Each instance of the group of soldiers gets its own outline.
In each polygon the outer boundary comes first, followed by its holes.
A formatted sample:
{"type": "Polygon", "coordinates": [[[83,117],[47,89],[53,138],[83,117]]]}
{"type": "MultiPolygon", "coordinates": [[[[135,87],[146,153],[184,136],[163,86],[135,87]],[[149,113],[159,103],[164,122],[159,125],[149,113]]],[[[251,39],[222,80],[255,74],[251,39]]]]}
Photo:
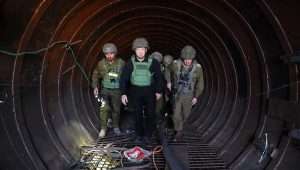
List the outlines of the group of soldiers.
{"type": "Polygon", "coordinates": [[[118,50],[115,44],[111,43],[104,44],[102,51],[105,56],[97,65],[92,74],[92,84],[95,96],[102,95],[102,103],[100,109],[100,119],[101,129],[99,135],[101,139],[107,134],[107,122],[111,114],[113,131],[116,135],[120,135],[121,131],[119,127],[120,121],[120,108],[122,104],[131,108],[135,119],[136,142],[140,142],[149,143],[152,135],[156,127],[162,120],[166,112],[165,107],[166,103],[172,101],[172,118],[176,134],[173,140],[177,140],[182,137],[183,124],[187,119],[191,112],[192,106],[198,103],[199,98],[204,88],[203,70],[200,64],[195,60],[196,54],[196,50],[190,45],[185,46],[181,51],[180,58],[174,60],[171,55],[163,56],[160,52],[155,52],[148,56],[147,53],[150,47],[148,41],[144,38],[136,38],[132,44],[132,49],[134,53],[126,64],[122,59],[117,57],[118,50]]]}

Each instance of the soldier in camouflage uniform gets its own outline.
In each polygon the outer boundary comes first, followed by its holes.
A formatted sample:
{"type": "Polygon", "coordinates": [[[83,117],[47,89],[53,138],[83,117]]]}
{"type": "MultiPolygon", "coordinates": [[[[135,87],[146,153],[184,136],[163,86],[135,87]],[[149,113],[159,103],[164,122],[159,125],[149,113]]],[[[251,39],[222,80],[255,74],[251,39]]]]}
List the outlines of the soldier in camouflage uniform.
{"type": "MultiPolygon", "coordinates": [[[[156,120],[157,126],[161,123],[163,115],[164,105],[164,97],[161,97],[159,100],[156,100],[155,110],[156,116],[156,120]]],[[[149,56],[152,58],[156,60],[160,63],[160,67],[162,75],[163,78],[163,76],[164,66],[162,62],[163,61],[163,57],[161,53],[159,52],[154,52],[149,56]]],[[[161,87],[166,87],[165,86],[165,82],[164,80],[160,81],[162,82],[161,87]]],[[[163,88],[162,95],[164,96],[164,88],[163,88]]]]}
{"type": "MultiPolygon", "coordinates": [[[[163,72],[165,80],[169,80],[170,82],[172,81],[170,77],[170,68],[173,62],[173,57],[170,55],[165,55],[163,58],[163,63],[164,67],[163,72]]],[[[170,86],[171,84],[170,83],[166,85],[167,89],[165,90],[167,90],[165,94],[165,99],[167,103],[170,99],[171,86],[170,86]]]]}
{"type": "Polygon", "coordinates": [[[167,76],[167,86],[173,90],[175,95],[173,119],[174,128],[176,132],[175,140],[181,138],[183,134],[182,132],[183,128],[183,125],[189,116],[193,105],[195,105],[198,101],[198,97],[201,95],[204,88],[204,80],[203,71],[201,65],[194,59],[196,55],[196,50],[192,46],[188,45],[182,49],[181,54],[181,59],[175,60],[169,68],[169,76],[167,76]]]}
{"type": "Polygon", "coordinates": [[[120,135],[121,132],[119,128],[120,111],[120,107],[121,103],[120,98],[121,95],[119,87],[119,82],[120,76],[122,69],[125,64],[123,60],[119,58],[116,58],[117,50],[115,44],[111,43],[105,43],[102,50],[106,57],[99,61],[96,67],[93,72],[92,79],[92,85],[94,89],[94,96],[98,96],[100,86],[98,81],[101,81],[101,96],[103,99],[100,109],[100,117],[101,129],[99,135],[100,138],[105,137],[107,130],[107,124],[109,113],[111,113],[113,130],[116,135],[120,135]]]}
{"type": "Polygon", "coordinates": [[[169,73],[170,73],[169,71],[170,69],[169,68],[173,62],[173,57],[170,55],[165,55],[163,58],[163,63],[164,67],[163,72],[163,76],[165,81],[164,86],[164,106],[164,110],[163,108],[164,113],[166,126],[167,128],[171,126],[172,123],[171,116],[173,112],[172,108],[172,104],[171,99],[172,95],[171,86],[169,88],[166,80],[168,79],[171,80],[169,73]]]}

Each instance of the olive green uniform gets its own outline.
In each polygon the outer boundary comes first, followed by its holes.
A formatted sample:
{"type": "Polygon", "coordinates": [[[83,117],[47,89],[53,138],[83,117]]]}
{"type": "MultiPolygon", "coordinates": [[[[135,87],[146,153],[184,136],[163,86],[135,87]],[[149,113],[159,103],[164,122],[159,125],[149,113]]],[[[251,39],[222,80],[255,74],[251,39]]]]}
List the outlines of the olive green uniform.
{"type": "MultiPolygon", "coordinates": [[[[156,100],[155,108],[156,118],[156,122],[159,123],[161,122],[163,116],[164,102],[165,104],[164,97],[165,96],[162,96],[160,99],[156,100]]],[[[156,51],[154,52],[150,55],[150,58],[152,58],[156,60],[160,63],[161,76],[163,77],[164,67],[164,65],[162,63],[163,57],[161,53],[156,51]]],[[[161,86],[163,87],[163,94],[161,95],[164,95],[164,92],[165,82],[164,78],[163,78],[161,86]]]]}
{"type": "Polygon", "coordinates": [[[94,71],[93,70],[92,80],[92,84],[93,88],[99,87],[99,80],[101,80],[101,96],[103,99],[100,109],[100,117],[101,129],[107,129],[107,122],[109,114],[110,112],[112,116],[112,121],[113,128],[119,128],[120,111],[121,99],[120,101],[121,95],[119,88],[119,82],[120,76],[122,69],[125,64],[123,60],[121,59],[116,59],[113,63],[109,63],[105,58],[98,62],[98,63],[94,71]]]}
{"type": "Polygon", "coordinates": [[[160,99],[156,100],[155,112],[156,114],[157,123],[161,123],[159,122],[161,121],[163,117],[164,105],[165,104],[164,93],[165,82],[163,74],[164,68],[163,64],[162,66],[161,64],[161,73],[163,78],[162,82],[163,92],[162,97],[160,99]]]}
{"type": "Polygon", "coordinates": [[[168,83],[172,82],[175,96],[174,106],[173,107],[174,111],[173,116],[174,129],[177,131],[182,131],[184,123],[189,116],[192,108],[192,100],[195,96],[196,98],[200,96],[204,88],[203,71],[201,65],[194,60],[191,67],[184,66],[182,59],[174,60],[171,66],[167,68],[165,76],[168,83]]]}
{"type": "MultiPolygon", "coordinates": [[[[167,80],[171,80],[172,81],[170,77],[170,71],[169,71],[171,66],[172,66],[173,61],[173,57],[170,55],[165,55],[163,59],[163,76],[165,81],[166,87],[167,85],[167,80]]],[[[169,103],[170,101],[170,92],[168,88],[165,89],[164,101],[165,99],[165,104],[169,103]]]]}

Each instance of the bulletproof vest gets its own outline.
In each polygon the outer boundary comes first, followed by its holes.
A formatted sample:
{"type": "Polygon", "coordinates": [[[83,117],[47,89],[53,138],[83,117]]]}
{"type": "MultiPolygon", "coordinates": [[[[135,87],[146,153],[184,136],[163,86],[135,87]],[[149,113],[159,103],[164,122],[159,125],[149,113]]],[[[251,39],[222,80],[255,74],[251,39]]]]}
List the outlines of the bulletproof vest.
{"type": "Polygon", "coordinates": [[[151,84],[152,77],[152,73],[150,71],[150,67],[152,63],[152,59],[150,58],[149,57],[147,62],[142,62],[136,61],[134,57],[131,58],[133,66],[133,70],[132,72],[130,82],[131,80],[131,84],[138,86],[150,86],[151,84]]]}
{"type": "Polygon", "coordinates": [[[119,82],[121,71],[122,68],[120,59],[117,59],[114,63],[110,64],[107,62],[106,61],[104,68],[105,66],[105,74],[102,80],[102,84],[104,88],[113,89],[118,89],[119,87],[119,82]]]}
{"type": "Polygon", "coordinates": [[[177,79],[176,86],[177,94],[182,95],[192,94],[194,89],[195,82],[193,80],[193,76],[196,69],[196,65],[193,63],[191,67],[185,69],[181,61],[178,61],[177,66],[177,79]]]}

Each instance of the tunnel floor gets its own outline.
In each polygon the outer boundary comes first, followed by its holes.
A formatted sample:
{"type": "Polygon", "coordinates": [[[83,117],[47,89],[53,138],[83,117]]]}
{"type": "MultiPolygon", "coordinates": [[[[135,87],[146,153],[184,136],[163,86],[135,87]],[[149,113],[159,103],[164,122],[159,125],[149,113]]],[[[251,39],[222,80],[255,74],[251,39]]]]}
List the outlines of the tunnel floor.
{"type": "MultiPolygon", "coordinates": [[[[161,140],[157,135],[153,135],[152,139],[150,144],[135,143],[135,137],[134,133],[127,134],[123,133],[118,136],[114,135],[112,131],[110,130],[105,138],[98,138],[95,147],[103,147],[112,143],[114,147],[126,148],[130,149],[136,146],[139,146],[146,150],[151,151],[157,150],[158,147],[162,147],[162,150],[157,152],[146,159],[145,159],[140,163],[133,163],[122,157],[122,165],[118,165],[118,167],[114,168],[119,170],[126,169],[143,169],[147,170],[154,169],[171,169],[168,162],[166,158],[165,150],[171,150],[174,155],[172,155],[174,161],[178,161],[184,164],[187,169],[214,170],[228,170],[227,166],[224,162],[219,156],[215,147],[207,144],[201,140],[201,137],[190,131],[189,132],[185,131],[184,136],[181,140],[175,141],[171,140],[171,133],[166,133],[165,139],[167,140],[167,145],[162,145],[161,140]]],[[[72,169],[74,170],[86,170],[86,167],[81,165],[72,169]]],[[[121,161],[119,158],[117,161],[121,161]]],[[[98,170],[102,168],[98,168],[98,170]]]]}

